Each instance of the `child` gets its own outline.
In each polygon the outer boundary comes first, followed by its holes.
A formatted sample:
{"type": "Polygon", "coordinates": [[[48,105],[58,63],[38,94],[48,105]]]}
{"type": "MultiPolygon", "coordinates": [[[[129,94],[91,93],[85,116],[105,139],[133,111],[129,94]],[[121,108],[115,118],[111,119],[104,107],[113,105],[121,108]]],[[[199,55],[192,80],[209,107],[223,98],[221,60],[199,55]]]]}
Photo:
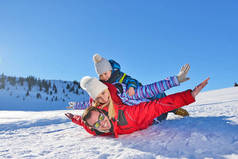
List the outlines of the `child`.
{"type": "MultiPolygon", "coordinates": [[[[117,90],[116,89],[117,94],[122,102],[123,103],[129,105],[134,105],[138,104],[142,102],[147,102],[151,100],[152,99],[147,99],[159,94],[159,95],[164,93],[164,91],[169,89],[172,87],[177,86],[182,82],[187,80],[188,78],[186,77],[187,71],[188,73],[189,67],[186,71],[185,67],[186,65],[180,70],[180,72],[178,76],[173,76],[161,81],[156,82],[149,85],[140,86],[138,87],[135,95],[131,96],[130,97],[126,91],[126,84],[124,83],[113,83],[117,90]],[[154,88],[156,89],[151,89],[154,88]]],[[[85,109],[91,104],[88,102],[69,102],[70,108],[77,109],[85,109]]],[[[187,111],[181,108],[180,108],[176,110],[177,115],[186,116],[188,115],[187,111]]],[[[90,77],[84,77],[80,82],[81,87],[84,89],[84,83],[89,80],[90,80],[90,77]]],[[[163,120],[167,117],[167,113],[158,118],[159,121],[163,120]]],[[[99,101],[93,100],[90,101],[97,102],[99,101]]]]}
{"type": "MultiPolygon", "coordinates": [[[[130,105],[137,104],[142,101],[135,102],[138,98],[137,97],[143,95],[141,96],[145,99],[157,99],[162,98],[166,96],[164,92],[166,90],[170,88],[171,88],[171,82],[172,84],[173,82],[172,87],[177,86],[181,83],[186,81],[190,79],[186,77],[186,76],[190,68],[191,67],[187,64],[183,66],[180,72],[177,76],[170,77],[170,79],[167,78],[165,81],[161,82],[156,82],[150,85],[144,86],[139,82],[135,79],[132,78],[128,75],[122,72],[119,64],[113,60],[109,60],[109,61],[102,57],[98,54],[95,54],[93,57],[94,64],[96,72],[98,75],[100,80],[106,82],[114,84],[118,89],[121,86],[117,86],[119,82],[123,87],[123,91],[128,93],[128,95],[123,95],[130,99],[126,101],[130,101],[134,100],[133,103],[129,104],[128,102],[126,104],[130,105]],[[157,91],[159,87],[163,91],[157,91]],[[178,85],[176,82],[177,80],[179,83],[178,85]],[[130,97],[128,97],[129,94],[130,97]]],[[[187,116],[189,115],[187,111],[182,108],[180,108],[173,111],[174,114],[183,116],[187,116]]]]}

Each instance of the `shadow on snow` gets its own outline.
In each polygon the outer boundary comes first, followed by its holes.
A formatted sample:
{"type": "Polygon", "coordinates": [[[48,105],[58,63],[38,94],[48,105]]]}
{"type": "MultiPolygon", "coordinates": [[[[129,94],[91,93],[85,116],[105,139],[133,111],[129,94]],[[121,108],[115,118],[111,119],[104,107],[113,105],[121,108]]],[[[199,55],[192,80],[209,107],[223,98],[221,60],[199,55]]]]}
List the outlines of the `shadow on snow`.
{"type": "Polygon", "coordinates": [[[33,120],[32,122],[28,121],[21,121],[12,123],[2,124],[0,126],[0,132],[3,131],[13,131],[19,129],[27,128],[38,127],[52,125],[60,124],[64,123],[71,122],[71,121],[67,119],[57,118],[55,119],[45,119],[33,120]]]}
{"type": "Polygon", "coordinates": [[[238,154],[238,125],[231,124],[227,117],[221,116],[223,117],[190,117],[177,120],[168,120],[163,122],[159,125],[154,125],[146,130],[141,131],[134,133],[130,135],[122,135],[119,139],[125,147],[136,149],[141,151],[154,153],[155,155],[159,155],[174,158],[180,157],[193,158],[203,158],[207,157],[218,158],[225,158],[222,156],[229,154],[238,154]]]}

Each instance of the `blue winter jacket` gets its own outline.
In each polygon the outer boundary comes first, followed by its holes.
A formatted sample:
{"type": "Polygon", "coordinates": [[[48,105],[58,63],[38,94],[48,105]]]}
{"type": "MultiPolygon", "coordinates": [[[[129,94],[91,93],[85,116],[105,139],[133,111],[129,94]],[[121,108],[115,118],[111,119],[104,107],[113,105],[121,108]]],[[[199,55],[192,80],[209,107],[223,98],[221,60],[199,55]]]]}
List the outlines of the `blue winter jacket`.
{"type": "Polygon", "coordinates": [[[126,84],[126,88],[128,89],[128,88],[132,87],[136,89],[138,86],[142,86],[142,84],[135,79],[132,78],[128,75],[122,72],[121,72],[120,68],[121,69],[120,65],[115,61],[113,60],[109,60],[110,63],[112,67],[112,73],[110,78],[108,78],[110,79],[104,82],[113,83],[122,83],[126,84]]]}

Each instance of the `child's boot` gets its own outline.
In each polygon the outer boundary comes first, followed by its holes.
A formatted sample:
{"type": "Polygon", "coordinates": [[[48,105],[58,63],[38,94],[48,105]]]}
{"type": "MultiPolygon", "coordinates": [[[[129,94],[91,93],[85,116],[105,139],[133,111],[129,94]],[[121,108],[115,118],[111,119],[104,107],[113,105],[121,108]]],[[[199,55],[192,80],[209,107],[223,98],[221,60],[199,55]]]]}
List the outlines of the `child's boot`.
{"type": "Polygon", "coordinates": [[[189,116],[189,113],[187,112],[188,111],[182,108],[179,108],[175,110],[174,113],[175,114],[183,117],[188,116],[189,116]]]}

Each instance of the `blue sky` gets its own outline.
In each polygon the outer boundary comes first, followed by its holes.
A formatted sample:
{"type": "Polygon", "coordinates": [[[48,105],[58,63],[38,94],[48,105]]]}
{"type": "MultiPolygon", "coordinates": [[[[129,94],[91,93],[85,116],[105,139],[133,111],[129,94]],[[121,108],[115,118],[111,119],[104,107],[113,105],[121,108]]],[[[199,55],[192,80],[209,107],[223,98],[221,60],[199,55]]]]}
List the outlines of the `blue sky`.
{"type": "Polygon", "coordinates": [[[192,67],[189,73],[190,81],[171,91],[179,91],[184,89],[191,88],[207,77],[211,77],[210,83],[204,90],[210,90],[224,88],[233,86],[234,82],[238,82],[238,19],[238,1],[234,0],[197,0],[193,1],[187,0],[173,0],[169,1],[155,0],[145,1],[147,0],[121,0],[117,1],[103,0],[36,0],[32,1],[26,0],[12,0],[6,1],[0,0],[0,72],[8,75],[25,77],[31,75],[44,79],[79,80],[85,75],[96,76],[92,59],[93,53],[98,53],[106,58],[115,60],[120,63],[123,71],[135,78],[144,84],[148,84],[163,79],[168,76],[176,75],[183,64],[189,63],[192,67]]]}

